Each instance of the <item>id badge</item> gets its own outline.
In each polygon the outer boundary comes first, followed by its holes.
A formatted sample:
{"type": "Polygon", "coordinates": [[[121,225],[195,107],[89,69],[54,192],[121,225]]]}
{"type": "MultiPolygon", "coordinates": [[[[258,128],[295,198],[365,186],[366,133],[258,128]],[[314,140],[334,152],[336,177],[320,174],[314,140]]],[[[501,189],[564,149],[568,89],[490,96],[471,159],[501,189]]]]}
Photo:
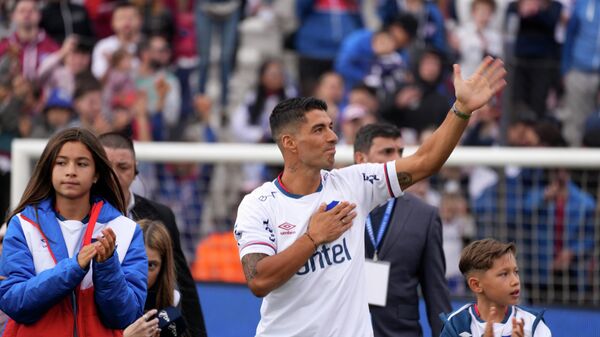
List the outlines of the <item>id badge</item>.
{"type": "Polygon", "coordinates": [[[367,294],[368,303],[371,305],[382,306],[382,307],[386,306],[387,294],[390,268],[391,264],[387,261],[374,261],[370,259],[366,259],[365,264],[367,294]]]}

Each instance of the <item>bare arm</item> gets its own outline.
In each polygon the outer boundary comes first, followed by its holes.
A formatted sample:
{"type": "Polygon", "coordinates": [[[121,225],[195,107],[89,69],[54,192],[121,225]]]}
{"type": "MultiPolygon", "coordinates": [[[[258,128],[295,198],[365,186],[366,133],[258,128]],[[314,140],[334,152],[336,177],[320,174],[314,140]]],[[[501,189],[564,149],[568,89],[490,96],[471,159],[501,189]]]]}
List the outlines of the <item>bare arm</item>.
{"type": "MultiPolygon", "coordinates": [[[[396,160],[396,170],[401,188],[405,189],[414,183],[427,177],[438,171],[448,158],[460,139],[469,121],[458,117],[451,110],[442,124],[419,148],[416,153],[410,156],[396,160]]],[[[506,73],[501,60],[486,57],[477,70],[470,78],[463,81],[459,65],[454,64],[454,82],[456,99],[455,106],[458,111],[469,115],[486,104],[494,95],[506,85],[504,78],[506,73]]]]}
{"type": "Polygon", "coordinates": [[[292,278],[314,253],[319,245],[333,241],[340,237],[344,232],[352,226],[353,220],[356,215],[354,211],[356,205],[342,202],[329,211],[325,211],[325,204],[321,205],[317,211],[311,218],[307,234],[302,235],[290,246],[281,252],[271,256],[260,253],[252,253],[245,255],[242,259],[243,270],[249,287],[253,294],[259,297],[263,297],[279,287],[292,278]]]}

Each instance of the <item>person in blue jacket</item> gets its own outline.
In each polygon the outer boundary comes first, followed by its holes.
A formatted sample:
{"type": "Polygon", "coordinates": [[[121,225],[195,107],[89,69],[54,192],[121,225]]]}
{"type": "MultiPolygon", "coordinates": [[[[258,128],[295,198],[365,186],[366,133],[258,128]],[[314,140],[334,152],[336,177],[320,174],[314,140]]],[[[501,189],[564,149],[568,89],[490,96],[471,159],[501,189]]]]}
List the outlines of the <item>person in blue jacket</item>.
{"type": "Polygon", "coordinates": [[[358,84],[364,81],[366,77],[370,74],[376,65],[390,58],[395,57],[401,59],[394,65],[405,68],[408,72],[408,63],[406,49],[416,34],[418,24],[416,18],[409,14],[404,14],[394,17],[396,18],[384,26],[382,30],[376,32],[366,29],[356,31],[345,39],[335,61],[335,70],[344,78],[344,86],[348,91],[358,84]]]}
{"type": "Polygon", "coordinates": [[[69,128],[57,134],[49,140],[37,164],[20,202],[9,218],[0,268],[0,309],[11,316],[3,336],[121,336],[121,331],[143,314],[147,283],[147,259],[141,230],[134,222],[122,215],[126,208],[122,191],[101,144],[90,131],[79,128],[69,128]]]}
{"type": "Polygon", "coordinates": [[[299,26],[294,38],[294,45],[299,57],[298,62],[301,94],[305,96],[313,95],[320,76],[326,72],[332,70],[335,58],[344,39],[356,30],[364,28],[361,16],[361,0],[297,0],[295,8],[299,26]]]}
{"type": "Polygon", "coordinates": [[[581,131],[584,126],[586,117],[598,109],[597,98],[600,81],[600,3],[596,0],[576,0],[566,30],[566,38],[563,48],[561,68],[565,87],[565,95],[564,99],[565,107],[563,119],[563,135],[571,146],[581,146],[583,133],[581,131]]]}

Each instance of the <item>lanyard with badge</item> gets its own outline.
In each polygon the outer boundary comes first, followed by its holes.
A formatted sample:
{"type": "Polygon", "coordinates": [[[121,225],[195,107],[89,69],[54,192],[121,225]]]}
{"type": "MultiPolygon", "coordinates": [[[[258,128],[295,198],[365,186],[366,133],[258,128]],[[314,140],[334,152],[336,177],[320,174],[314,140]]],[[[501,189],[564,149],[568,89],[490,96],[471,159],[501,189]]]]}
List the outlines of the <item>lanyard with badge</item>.
{"type": "Polygon", "coordinates": [[[373,259],[366,259],[365,267],[367,282],[367,295],[368,303],[372,305],[382,306],[386,306],[388,284],[389,282],[390,262],[386,261],[379,261],[378,252],[387,227],[389,224],[391,216],[395,203],[395,199],[390,199],[388,202],[378,230],[377,237],[375,237],[370,215],[366,218],[366,230],[374,249],[373,259]]]}

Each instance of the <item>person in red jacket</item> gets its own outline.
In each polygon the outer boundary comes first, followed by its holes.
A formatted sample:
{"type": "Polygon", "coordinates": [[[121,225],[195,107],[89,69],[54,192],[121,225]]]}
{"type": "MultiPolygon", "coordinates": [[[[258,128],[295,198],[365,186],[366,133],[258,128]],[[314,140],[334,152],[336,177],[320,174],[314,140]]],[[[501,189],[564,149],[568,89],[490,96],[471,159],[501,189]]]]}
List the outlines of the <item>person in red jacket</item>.
{"type": "Polygon", "coordinates": [[[36,1],[30,0],[18,0],[14,6],[11,15],[11,23],[15,27],[13,32],[7,37],[0,41],[0,58],[11,50],[16,50],[19,56],[21,70],[24,77],[29,80],[34,80],[37,76],[37,70],[42,61],[49,55],[59,50],[59,45],[48,36],[39,26],[41,15],[36,1]]]}

